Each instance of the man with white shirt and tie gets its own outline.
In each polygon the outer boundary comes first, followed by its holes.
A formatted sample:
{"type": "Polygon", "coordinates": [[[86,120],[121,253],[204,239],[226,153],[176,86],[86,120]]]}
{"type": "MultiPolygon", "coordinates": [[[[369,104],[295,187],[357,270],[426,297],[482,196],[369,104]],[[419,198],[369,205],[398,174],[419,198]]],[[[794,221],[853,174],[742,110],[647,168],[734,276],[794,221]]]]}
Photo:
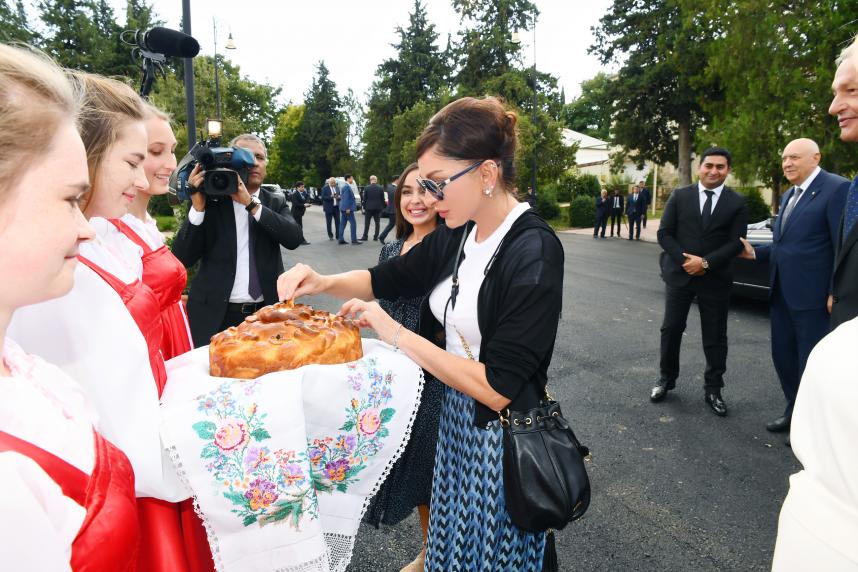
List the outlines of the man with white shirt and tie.
{"type": "Polygon", "coordinates": [[[792,185],[783,196],[781,212],[773,226],[773,240],[771,244],[754,248],[746,240],[740,257],[770,263],[770,314],[772,359],[787,403],[783,414],[766,425],[767,430],[778,433],[789,430],[799,383],[811,351],[828,332],[832,274],[837,235],[849,185],[848,179],[824,171],[819,166],[821,155],[818,145],[812,140],[803,138],[791,141],[782,151],[783,174],[792,185]]]}
{"type": "Polygon", "coordinates": [[[638,186],[634,186],[627,203],[626,213],[628,218],[629,234],[628,240],[640,240],[642,218],[646,210],[646,202],[638,186]],[[635,238],[635,228],[637,233],[635,238]]]}
{"type": "Polygon", "coordinates": [[[621,238],[621,228],[623,221],[623,215],[625,204],[624,198],[620,193],[618,188],[614,188],[613,195],[609,199],[609,210],[611,225],[611,237],[614,237],[614,228],[615,222],[617,229],[617,237],[621,238]]]}
{"type": "MultiPolygon", "coordinates": [[[[256,163],[249,170],[246,186],[240,179],[235,193],[228,197],[208,197],[201,191],[191,193],[192,206],[185,221],[174,240],[172,250],[187,268],[200,261],[200,265],[191,287],[187,307],[193,341],[196,347],[207,345],[214,334],[241,323],[245,318],[263,306],[277,302],[276,279],[284,271],[280,245],[290,250],[297,248],[303,240],[302,231],[289,212],[289,205],[283,196],[261,188],[266,173],[267,153],[264,143],[256,135],[244,134],[234,138],[230,145],[245,148],[253,154],[256,163]]],[[[202,188],[205,173],[197,165],[189,178],[189,185],[194,189],[202,188]]]]}
{"type": "Polygon", "coordinates": [[[699,183],[674,190],[667,202],[658,231],[658,241],[663,250],[660,261],[662,278],[665,283],[665,312],[661,329],[660,379],[649,395],[652,402],[661,402],[674,387],[679,374],[679,353],[691,303],[696,299],[699,310],[706,367],[704,374],[704,401],[717,416],[727,416],[727,407],[721,394],[727,358],[727,319],[733,260],[743,249],[740,239],[747,233],[747,210],[744,197],[724,185],[731,168],[731,155],[726,149],[714,147],[702,153],[698,170],[699,183]]]}

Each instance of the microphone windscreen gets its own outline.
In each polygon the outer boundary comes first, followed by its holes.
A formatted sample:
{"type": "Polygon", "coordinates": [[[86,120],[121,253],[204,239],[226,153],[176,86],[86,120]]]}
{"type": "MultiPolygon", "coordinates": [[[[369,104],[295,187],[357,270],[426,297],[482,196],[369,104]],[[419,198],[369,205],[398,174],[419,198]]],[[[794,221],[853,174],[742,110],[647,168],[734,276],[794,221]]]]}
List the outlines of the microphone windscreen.
{"type": "Polygon", "coordinates": [[[197,40],[191,36],[178,31],[160,27],[154,27],[145,34],[142,42],[143,48],[149,51],[162,54],[169,57],[193,58],[200,52],[200,46],[197,40]]]}

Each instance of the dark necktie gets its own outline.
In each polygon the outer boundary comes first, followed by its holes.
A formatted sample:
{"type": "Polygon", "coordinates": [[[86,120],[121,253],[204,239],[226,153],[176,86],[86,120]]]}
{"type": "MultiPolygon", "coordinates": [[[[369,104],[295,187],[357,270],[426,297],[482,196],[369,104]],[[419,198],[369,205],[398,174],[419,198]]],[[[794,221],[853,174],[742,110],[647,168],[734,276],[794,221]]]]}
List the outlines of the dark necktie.
{"type": "Polygon", "coordinates": [[[704,192],[707,196],[703,206],[702,217],[702,223],[704,228],[708,226],[711,218],[712,208],[712,200],[714,195],[714,191],[708,190],[704,190],[704,192]]]}
{"type": "Polygon", "coordinates": [[[792,196],[786,207],[783,217],[783,224],[786,224],[787,221],[794,209],[804,190],[800,187],[794,187],[792,196]]]}
{"type": "Polygon", "coordinates": [[[858,176],[856,176],[851,185],[848,193],[844,214],[843,235],[841,241],[846,239],[858,219],[858,176]]]}
{"type": "Polygon", "coordinates": [[[255,258],[255,232],[253,228],[254,219],[252,214],[248,213],[248,235],[249,275],[248,292],[251,298],[255,301],[262,295],[262,291],[255,258]]]}

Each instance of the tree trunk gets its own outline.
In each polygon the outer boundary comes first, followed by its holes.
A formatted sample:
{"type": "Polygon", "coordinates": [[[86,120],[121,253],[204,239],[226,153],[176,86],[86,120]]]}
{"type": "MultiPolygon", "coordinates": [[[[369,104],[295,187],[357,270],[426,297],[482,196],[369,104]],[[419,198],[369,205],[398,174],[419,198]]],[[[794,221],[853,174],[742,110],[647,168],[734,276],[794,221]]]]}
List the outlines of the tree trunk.
{"type": "Polygon", "coordinates": [[[778,214],[780,210],[781,189],[782,173],[779,171],[773,171],[771,176],[772,186],[772,208],[774,214],[778,214]]]}
{"type": "Polygon", "coordinates": [[[691,123],[690,118],[686,118],[679,121],[678,126],[678,162],[679,184],[682,186],[691,185],[691,123]]]}

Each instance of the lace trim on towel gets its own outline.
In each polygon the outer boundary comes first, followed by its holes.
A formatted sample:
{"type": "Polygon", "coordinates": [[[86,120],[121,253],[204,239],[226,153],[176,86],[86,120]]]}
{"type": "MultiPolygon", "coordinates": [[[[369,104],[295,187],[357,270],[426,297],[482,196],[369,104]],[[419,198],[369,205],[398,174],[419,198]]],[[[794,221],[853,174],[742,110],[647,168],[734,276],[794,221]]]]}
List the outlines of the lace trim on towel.
{"type": "MultiPolygon", "coordinates": [[[[356,536],[322,532],[328,553],[312,561],[297,565],[275,569],[276,572],[345,572],[351,560],[356,536]]],[[[386,466],[371,492],[365,499],[358,520],[360,524],[371,501],[388,476],[394,464],[401,456],[410,440],[411,430],[420,406],[425,381],[422,367],[419,370],[417,398],[406,427],[403,439],[386,466]]],[[[206,532],[215,566],[217,572],[224,572],[224,567],[220,552],[219,541],[208,519],[200,508],[196,495],[192,495],[194,511],[202,522],[206,532]]],[[[181,482],[190,493],[192,489],[175,446],[171,445],[167,450],[181,482]]],[[[167,431],[162,426],[162,431],[167,431]]],[[[176,441],[170,439],[171,443],[176,441]]]]}
{"type": "MultiPolygon", "coordinates": [[[[365,513],[369,506],[371,501],[387,478],[393,466],[403,453],[410,440],[411,430],[421,402],[425,379],[423,369],[419,368],[418,390],[416,401],[405,430],[403,439],[370,493],[365,499],[357,522],[361,522],[365,513]]],[[[333,533],[323,533],[331,564],[330,572],[345,572],[347,567],[351,560],[356,536],[333,533]]]]}

